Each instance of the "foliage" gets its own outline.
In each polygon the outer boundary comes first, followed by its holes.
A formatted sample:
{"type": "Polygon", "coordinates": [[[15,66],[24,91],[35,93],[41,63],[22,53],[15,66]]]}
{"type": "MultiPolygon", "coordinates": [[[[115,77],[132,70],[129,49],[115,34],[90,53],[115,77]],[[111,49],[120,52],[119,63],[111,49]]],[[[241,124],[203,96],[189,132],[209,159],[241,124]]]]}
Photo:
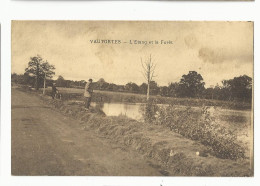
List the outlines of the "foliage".
{"type": "Polygon", "coordinates": [[[158,112],[159,107],[157,105],[155,100],[149,100],[148,102],[140,107],[140,111],[142,114],[145,121],[146,122],[151,122],[155,121],[157,112],[158,112]]]}
{"type": "Polygon", "coordinates": [[[244,100],[249,99],[251,100],[252,96],[252,78],[249,77],[245,75],[242,76],[237,77],[233,77],[235,78],[229,80],[225,80],[222,82],[225,88],[229,90],[230,90],[231,95],[232,97],[240,100],[244,100]]]}
{"type": "Polygon", "coordinates": [[[167,86],[164,86],[160,87],[160,95],[163,96],[168,96],[169,94],[169,90],[167,86]]]}
{"type": "Polygon", "coordinates": [[[133,92],[138,93],[139,91],[139,86],[137,84],[130,82],[125,85],[125,90],[128,92],[133,92]]]}
{"type": "Polygon", "coordinates": [[[172,97],[177,97],[178,94],[177,93],[179,84],[177,82],[173,83],[173,82],[169,84],[168,89],[168,95],[172,97]]]}
{"type": "Polygon", "coordinates": [[[28,66],[25,70],[25,74],[26,74],[30,76],[35,77],[35,86],[37,90],[38,90],[40,86],[40,82],[43,82],[43,80],[45,77],[48,78],[52,78],[52,76],[56,73],[54,72],[55,68],[54,66],[49,64],[47,60],[45,61],[44,62],[43,58],[38,55],[37,56],[31,57],[29,63],[28,61],[28,66]]]}
{"type": "MultiPolygon", "coordinates": [[[[222,108],[228,109],[243,110],[247,110],[251,109],[251,103],[246,102],[242,102],[232,101],[234,102],[206,99],[199,99],[181,98],[165,97],[159,96],[155,96],[151,95],[150,100],[155,102],[158,104],[172,104],[176,105],[189,106],[200,107],[204,105],[207,106],[216,106],[222,108]]],[[[139,94],[133,93],[119,92],[94,90],[94,93],[92,99],[94,101],[112,102],[129,103],[145,103],[147,102],[146,95],[139,94]]],[[[83,88],[59,88],[59,92],[63,95],[70,94],[67,97],[69,98],[82,99],[83,94],[84,90],[81,89],[83,88]]],[[[46,91],[51,91],[51,89],[47,89],[46,91]]]]}
{"type": "Polygon", "coordinates": [[[155,81],[150,81],[150,94],[153,95],[158,95],[160,91],[160,89],[158,85],[155,81]]]}
{"type": "MultiPolygon", "coordinates": [[[[213,100],[220,100],[229,101],[230,108],[240,109],[244,109],[244,106],[239,102],[251,104],[252,100],[252,78],[246,75],[235,77],[232,79],[222,81],[222,85],[211,86],[211,87],[205,89],[204,86],[203,78],[200,74],[195,71],[191,71],[187,74],[182,76],[179,82],[172,82],[167,85],[169,86],[159,86],[156,81],[150,80],[149,83],[149,88],[147,83],[143,83],[139,86],[133,82],[129,82],[125,85],[119,85],[112,83],[108,83],[101,77],[97,82],[93,82],[93,86],[94,90],[100,90],[104,91],[107,90],[115,92],[124,92],[142,94],[147,94],[148,90],[149,89],[149,95],[159,95],[164,97],[183,98],[193,98],[213,100]]],[[[28,68],[25,69],[26,71],[24,75],[18,74],[12,74],[12,82],[20,84],[25,84],[30,85],[36,87],[43,87],[44,74],[46,73],[47,80],[46,83],[50,85],[51,80],[47,78],[51,78],[54,73],[54,66],[50,65],[47,61],[43,61],[43,60],[40,56],[36,56],[31,58],[31,60],[28,64],[28,68]],[[38,65],[38,71],[36,70],[38,65]]],[[[65,80],[61,75],[55,81],[58,87],[77,88],[83,89],[85,85],[86,81],[85,80],[77,81],[69,80],[65,80]]],[[[201,106],[201,104],[193,104],[194,106],[198,105],[201,106]]],[[[251,108],[251,106],[246,106],[247,108],[251,108]]],[[[145,102],[142,98],[141,102],[145,102]]],[[[139,99],[134,99],[138,102],[139,99]]],[[[195,99],[194,102],[198,102],[195,99]]],[[[214,105],[212,102],[210,105],[214,105]]],[[[155,68],[155,65],[152,66],[155,68]]]]}
{"type": "Polygon", "coordinates": [[[56,82],[56,86],[59,87],[66,87],[66,80],[61,76],[59,76],[57,80],[54,82],[56,82]]]}
{"type": "Polygon", "coordinates": [[[178,90],[178,95],[181,97],[189,97],[193,98],[197,97],[201,97],[201,95],[203,91],[205,88],[204,86],[205,84],[201,75],[195,71],[188,71],[190,72],[186,75],[183,75],[179,83],[178,90]]]}
{"type": "Polygon", "coordinates": [[[245,149],[239,145],[238,145],[236,140],[237,136],[228,130],[220,124],[216,122],[214,116],[212,116],[209,110],[210,107],[203,107],[198,111],[196,111],[190,107],[183,108],[179,108],[173,105],[168,105],[170,106],[160,107],[158,110],[156,118],[156,123],[162,125],[169,127],[173,131],[178,133],[190,139],[198,141],[203,144],[210,147],[216,156],[220,158],[232,159],[245,158],[245,149]]]}
{"type": "Polygon", "coordinates": [[[94,87],[99,90],[107,90],[109,87],[109,83],[108,83],[102,78],[101,78],[96,82],[94,87]]]}
{"type": "Polygon", "coordinates": [[[147,90],[148,86],[146,83],[142,83],[139,87],[139,92],[142,94],[147,94],[147,90]]]}
{"type": "Polygon", "coordinates": [[[11,75],[11,79],[12,83],[14,83],[24,85],[29,85],[34,83],[34,78],[30,76],[27,74],[18,74],[14,73],[11,75]]]}

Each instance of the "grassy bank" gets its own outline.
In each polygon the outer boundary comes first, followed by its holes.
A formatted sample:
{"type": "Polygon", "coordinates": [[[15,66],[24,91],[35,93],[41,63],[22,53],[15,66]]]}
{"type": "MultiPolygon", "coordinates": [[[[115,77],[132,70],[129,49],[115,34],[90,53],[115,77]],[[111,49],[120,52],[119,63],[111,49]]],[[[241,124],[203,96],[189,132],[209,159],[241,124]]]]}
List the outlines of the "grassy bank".
{"type": "MultiPolygon", "coordinates": [[[[227,159],[231,159],[246,158],[246,148],[240,145],[237,139],[237,133],[230,129],[230,125],[223,126],[221,121],[218,120],[218,117],[214,116],[218,112],[213,108],[211,112],[209,107],[199,107],[196,109],[189,107],[185,107],[179,108],[174,105],[170,105],[167,107],[159,107],[151,103],[146,105],[144,109],[145,110],[144,115],[145,120],[151,123],[164,126],[175,132],[180,134],[185,137],[201,143],[207,146],[212,150],[210,153],[217,157],[227,159]]],[[[238,130],[246,131],[245,127],[239,127],[238,130]]],[[[251,123],[249,121],[249,126],[251,123]]]]}
{"type": "MultiPolygon", "coordinates": [[[[251,104],[249,103],[245,103],[232,101],[232,102],[216,100],[201,99],[187,98],[177,98],[157,96],[151,96],[151,100],[156,103],[159,104],[168,104],[188,106],[198,107],[199,106],[215,106],[227,109],[246,110],[250,110],[251,108],[251,104]]],[[[141,94],[127,93],[123,92],[119,92],[101,91],[95,90],[93,94],[93,101],[98,102],[109,102],[132,103],[145,103],[146,101],[146,95],[141,94]]],[[[63,100],[74,99],[83,99],[83,94],[84,90],[82,89],[68,88],[64,88],[58,87],[58,88],[63,100]]],[[[46,89],[46,93],[50,95],[51,89],[51,88],[46,89]]]]}
{"type": "Polygon", "coordinates": [[[221,159],[206,153],[210,150],[207,147],[195,141],[185,138],[181,135],[171,131],[163,126],[156,125],[152,125],[148,123],[144,123],[124,117],[107,117],[101,110],[92,109],[88,112],[85,111],[83,105],[76,103],[67,103],[66,101],[58,100],[53,100],[46,96],[42,96],[43,101],[47,104],[50,105],[59,110],[66,115],[82,121],[82,125],[85,130],[94,130],[101,135],[112,140],[116,143],[121,144],[122,147],[133,148],[139,151],[139,153],[144,155],[157,161],[169,171],[169,175],[182,176],[252,176],[252,172],[250,169],[250,164],[248,159],[236,159],[238,160],[221,159]]]}

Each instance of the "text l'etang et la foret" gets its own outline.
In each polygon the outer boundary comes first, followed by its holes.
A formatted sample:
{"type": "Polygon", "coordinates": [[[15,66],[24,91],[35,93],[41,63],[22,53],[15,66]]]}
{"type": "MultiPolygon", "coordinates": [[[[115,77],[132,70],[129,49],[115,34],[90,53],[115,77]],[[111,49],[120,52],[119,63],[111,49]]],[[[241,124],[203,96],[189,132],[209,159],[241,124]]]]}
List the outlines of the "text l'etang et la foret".
{"type": "Polygon", "coordinates": [[[172,40],[133,40],[135,39],[131,40],[124,41],[122,40],[117,40],[101,39],[92,39],[94,40],[89,40],[91,44],[109,44],[113,45],[111,44],[118,45],[122,44],[139,45],[170,45],[174,44],[172,40]]]}

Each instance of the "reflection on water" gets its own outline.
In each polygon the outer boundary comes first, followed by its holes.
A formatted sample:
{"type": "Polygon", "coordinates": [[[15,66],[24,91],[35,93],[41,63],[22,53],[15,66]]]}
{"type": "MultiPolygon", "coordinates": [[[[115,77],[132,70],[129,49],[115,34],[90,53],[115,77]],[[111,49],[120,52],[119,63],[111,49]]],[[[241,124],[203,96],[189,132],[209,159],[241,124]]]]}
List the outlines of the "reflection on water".
{"type": "MultiPolygon", "coordinates": [[[[104,112],[107,116],[116,116],[123,115],[133,119],[140,120],[142,119],[142,114],[139,108],[143,105],[139,103],[106,103],[100,102],[96,103],[94,102],[90,104],[92,105],[91,106],[98,108],[104,112]]],[[[232,120],[227,122],[231,123],[229,122],[235,122],[236,124],[239,122],[248,123],[248,118],[250,124],[250,117],[251,113],[250,111],[246,111],[230,110],[214,107],[209,107],[209,109],[208,110],[211,116],[220,118],[221,119],[226,121],[228,120],[232,120]],[[236,120],[241,120],[239,121],[234,121],[236,120]],[[244,122],[242,121],[245,120],[244,122]]],[[[176,107],[181,108],[186,108],[186,106],[176,105],[176,107]]],[[[191,107],[195,110],[201,109],[198,107],[191,107]]],[[[158,106],[163,107],[168,105],[158,104],[158,106]]]]}
{"type": "Polygon", "coordinates": [[[122,103],[92,103],[91,105],[102,110],[107,116],[116,116],[123,115],[133,119],[140,120],[142,117],[142,115],[140,111],[141,104],[132,104],[126,103],[128,104],[122,103]]]}
{"type": "MultiPolygon", "coordinates": [[[[252,146],[252,140],[253,129],[251,123],[251,111],[247,111],[231,110],[214,107],[208,107],[208,111],[211,117],[213,117],[216,122],[221,125],[228,128],[229,130],[234,132],[237,134],[239,143],[248,147],[252,146]]],[[[142,121],[142,116],[140,108],[143,104],[117,103],[91,103],[91,106],[98,108],[104,112],[108,116],[116,116],[123,115],[135,120],[142,121]]],[[[250,150],[246,156],[253,158],[253,153],[250,147],[250,150]]],[[[185,111],[186,106],[177,105],[177,108],[185,111]]],[[[201,108],[197,107],[191,107],[195,111],[200,111],[201,108]]],[[[166,105],[158,104],[158,106],[163,107],[168,106],[166,105]]]]}
{"type": "MultiPolygon", "coordinates": [[[[123,115],[133,119],[140,120],[142,120],[142,114],[140,110],[140,107],[144,104],[138,103],[116,103],[92,102],[90,106],[98,108],[101,110],[108,116],[116,116],[123,115]]],[[[220,108],[212,106],[210,106],[208,110],[211,116],[215,117],[219,119],[224,123],[229,125],[233,123],[236,125],[240,123],[248,124],[250,127],[251,119],[251,111],[245,110],[232,110],[220,108]]],[[[184,109],[188,106],[179,105],[174,106],[181,109],[184,109]]],[[[83,103],[83,101],[75,100],[70,100],[70,102],[76,103],[78,102],[83,103]]],[[[193,110],[198,111],[202,108],[199,107],[192,107],[193,110]]],[[[167,104],[156,104],[160,107],[164,107],[168,105],[167,104]]]]}

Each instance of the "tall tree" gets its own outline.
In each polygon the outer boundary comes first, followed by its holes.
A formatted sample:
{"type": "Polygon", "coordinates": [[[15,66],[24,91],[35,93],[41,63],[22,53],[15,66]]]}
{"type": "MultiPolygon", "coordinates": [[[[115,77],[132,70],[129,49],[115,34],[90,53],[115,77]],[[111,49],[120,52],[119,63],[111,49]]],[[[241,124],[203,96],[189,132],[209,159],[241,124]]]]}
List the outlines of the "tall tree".
{"type": "Polygon", "coordinates": [[[201,95],[205,88],[204,86],[205,84],[201,75],[195,71],[188,71],[190,72],[186,75],[183,75],[179,83],[178,90],[178,92],[179,96],[184,97],[190,97],[192,98],[197,97],[201,97],[201,95]]]}
{"type": "Polygon", "coordinates": [[[143,70],[142,68],[142,73],[147,83],[147,101],[149,101],[150,91],[150,84],[153,79],[155,76],[154,74],[156,65],[153,61],[152,58],[151,53],[149,57],[149,58],[144,61],[143,61],[141,57],[141,63],[143,70]]]}
{"type": "Polygon", "coordinates": [[[248,100],[250,101],[252,97],[252,78],[246,75],[242,75],[244,76],[235,77],[232,79],[228,80],[224,80],[222,81],[223,85],[223,89],[224,89],[227,91],[229,91],[230,99],[236,99],[245,101],[248,100]]]}
{"type": "Polygon", "coordinates": [[[28,61],[28,66],[25,70],[25,73],[34,77],[35,77],[35,84],[36,90],[39,90],[40,83],[40,79],[44,80],[44,82],[46,78],[52,78],[55,73],[55,71],[54,73],[55,68],[54,66],[49,64],[47,60],[45,61],[44,62],[43,58],[38,55],[37,56],[31,57],[29,63],[28,61]]]}

